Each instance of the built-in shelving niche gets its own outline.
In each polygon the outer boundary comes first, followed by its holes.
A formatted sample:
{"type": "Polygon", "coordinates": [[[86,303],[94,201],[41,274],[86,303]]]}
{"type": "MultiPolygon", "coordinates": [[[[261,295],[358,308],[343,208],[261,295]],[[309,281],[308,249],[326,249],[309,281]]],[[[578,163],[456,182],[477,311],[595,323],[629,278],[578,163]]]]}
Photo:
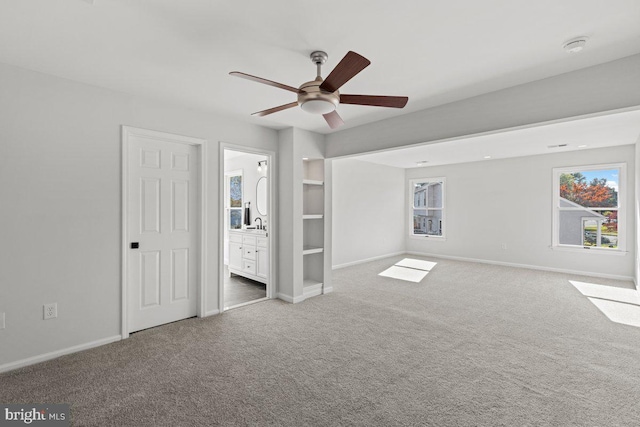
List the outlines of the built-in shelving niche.
{"type": "Polygon", "coordinates": [[[321,294],[324,274],[324,188],[324,159],[303,160],[303,233],[303,276],[304,296],[308,297],[321,294]]]}

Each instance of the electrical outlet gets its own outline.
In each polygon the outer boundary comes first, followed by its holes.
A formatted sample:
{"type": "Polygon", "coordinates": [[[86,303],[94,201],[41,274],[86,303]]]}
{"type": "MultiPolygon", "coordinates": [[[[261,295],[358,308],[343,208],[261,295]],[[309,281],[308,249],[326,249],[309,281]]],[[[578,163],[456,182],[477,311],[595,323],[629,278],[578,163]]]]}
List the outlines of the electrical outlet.
{"type": "Polygon", "coordinates": [[[46,304],[42,307],[44,307],[44,317],[43,315],[44,320],[55,318],[57,317],[57,303],[53,303],[49,304],[46,304]]]}
{"type": "Polygon", "coordinates": [[[5,313],[0,313],[0,330],[5,329],[5,313]]]}
{"type": "Polygon", "coordinates": [[[502,243],[501,245],[501,249],[503,250],[507,250],[507,245],[506,243],[502,243]]]}

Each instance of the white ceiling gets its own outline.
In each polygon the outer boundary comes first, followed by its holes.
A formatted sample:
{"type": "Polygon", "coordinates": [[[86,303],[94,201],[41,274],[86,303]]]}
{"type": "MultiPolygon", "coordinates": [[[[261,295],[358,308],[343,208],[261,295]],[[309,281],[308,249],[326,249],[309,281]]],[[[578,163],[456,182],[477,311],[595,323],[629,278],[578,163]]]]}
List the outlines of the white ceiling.
{"type": "Polygon", "coordinates": [[[0,5],[0,62],[11,64],[136,95],[144,96],[275,128],[296,127],[325,133],[330,131],[323,119],[295,108],[263,118],[250,117],[250,113],[294,101],[293,93],[229,76],[229,71],[241,71],[294,86],[315,78],[315,68],[308,58],[310,51],[321,49],[329,53],[325,76],[350,49],[369,58],[373,64],[341,88],[344,93],[409,96],[410,102],[403,110],[347,105],[339,105],[339,112],[350,127],[602,63],[640,52],[640,0],[453,0],[449,1],[327,0],[321,2],[277,0],[181,0],[1,0],[0,5]],[[579,35],[591,37],[582,53],[568,56],[561,48],[562,42],[579,35]]]}
{"type": "Polygon", "coordinates": [[[484,158],[497,159],[580,150],[633,144],[640,140],[640,110],[555,123],[465,138],[358,156],[353,158],[364,161],[402,168],[424,167],[489,160],[484,158]],[[556,147],[565,143],[565,147],[556,147]],[[418,164],[425,160],[427,164],[418,164]]]}

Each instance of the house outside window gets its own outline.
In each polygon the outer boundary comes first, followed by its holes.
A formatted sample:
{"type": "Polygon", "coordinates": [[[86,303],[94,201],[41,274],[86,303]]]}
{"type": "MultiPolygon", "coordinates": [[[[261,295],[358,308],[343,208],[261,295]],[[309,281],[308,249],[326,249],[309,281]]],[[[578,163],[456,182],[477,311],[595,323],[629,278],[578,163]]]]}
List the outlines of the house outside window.
{"type": "Polygon", "coordinates": [[[427,237],[444,237],[444,232],[445,220],[444,216],[445,206],[445,178],[440,177],[438,178],[428,178],[411,180],[409,184],[411,209],[410,210],[410,220],[411,228],[410,232],[412,236],[427,237]]]}
{"type": "Polygon", "coordinates": [[[624,236],[625,231],[624,202],[624,186],[626,182],[626,164],[607,164],[565,168],[555,168],[553,175],[553,204],[554,208],[553,227],[553,247],[568,247],[615,251],[626,251],[624,236]]]}

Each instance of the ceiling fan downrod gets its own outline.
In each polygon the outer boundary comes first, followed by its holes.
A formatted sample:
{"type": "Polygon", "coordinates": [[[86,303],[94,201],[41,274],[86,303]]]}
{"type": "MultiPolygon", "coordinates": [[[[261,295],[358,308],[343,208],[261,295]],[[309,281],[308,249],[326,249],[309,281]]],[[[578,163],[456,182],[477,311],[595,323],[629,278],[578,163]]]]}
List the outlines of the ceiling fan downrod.
{"type": "Polygon", "coordinates": [[[313,63],[316,64],[317,70],[317,77],[321,77],[321,68],[328,58],[328,54],[326,52],[322,51],[315,51],[310,54],[310,57],[313,63]]]}

